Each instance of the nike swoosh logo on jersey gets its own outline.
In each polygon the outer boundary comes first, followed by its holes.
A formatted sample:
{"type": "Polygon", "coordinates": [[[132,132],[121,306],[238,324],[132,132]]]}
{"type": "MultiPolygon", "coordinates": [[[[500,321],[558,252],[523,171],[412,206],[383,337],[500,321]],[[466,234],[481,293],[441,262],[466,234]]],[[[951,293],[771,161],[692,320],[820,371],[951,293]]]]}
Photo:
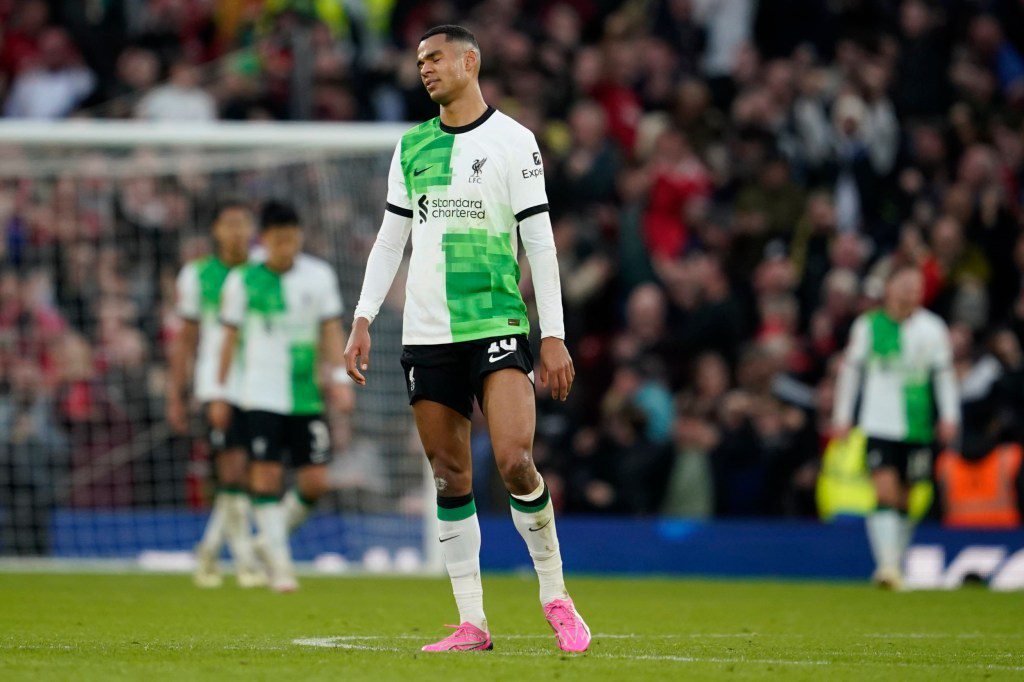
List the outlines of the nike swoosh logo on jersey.
{"type": "Polygon", "coordinates": [[[414,170],[414,176],[418,176],[425,172],[431,168],[432,168],[432,165],[419,169],[414,170]]]}
{"type": "Polygon", "coordinates": [[[454,535],[456,536],[452,536],[442,539],[439,538],[439,542],[443,543],[444,542],[460,537],[460,535],[454,535]]]}
{"type": "Polygon", "coordinates": [[[489,363],[493,363],[498,361],[512,354],[515,351],[511,351],[499,356],[489,356],[489,363]]]}
{"type": "Polygon", "coordinates": [[[543,529],[544,528],[548,525],[549,525],[551,520],[549,519],[546,523],[536,528],[529,528],[527,529],[531,532],[536,532],[543,529]]]}

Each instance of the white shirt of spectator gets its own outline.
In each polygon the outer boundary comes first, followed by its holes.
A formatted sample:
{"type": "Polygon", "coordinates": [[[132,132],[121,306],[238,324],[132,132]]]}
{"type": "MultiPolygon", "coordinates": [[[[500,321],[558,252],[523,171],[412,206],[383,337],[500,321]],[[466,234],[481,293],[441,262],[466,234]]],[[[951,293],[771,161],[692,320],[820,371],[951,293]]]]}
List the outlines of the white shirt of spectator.
{"type": "Polygon", "coordinates": [[[53,119],[60,118],[68,114],[91,93],[97,82],[92,72],[84,67],[70,67],[57,70],[35,69],[22,74],[15,81],[5,106],[5,116],[10,118],[53,119]]]}
{"type": "Polygon", "coordinates": [[[171,84],[156,87],[142,98],[137,105],[135,112],[137,118],[155,121],[214,121],[217,117],[217,110],[213,97],[204,90],[197,88],[184,88],[171,84]]]}
{"type": "Polygon", "coordinates": [[[278,414],[318,414],[324,410],[316,378],[317,353],[321,325],[324,321],[342,316],[343,306],[335,272],[326,261],[301,253],[289,271],[267,277],[268,271],[263,264],[251,262],[232,270],[224,285],[221,304],[221,321],[240,330],[241,356],[238,405],[244,409],[266,411],[278,414]],[[267,281],[273,280],[280,298],[278,305],[270,314],[251,305],[246,282],[250,269],[261,268],[267,271],[260,274],[267,281]]]}

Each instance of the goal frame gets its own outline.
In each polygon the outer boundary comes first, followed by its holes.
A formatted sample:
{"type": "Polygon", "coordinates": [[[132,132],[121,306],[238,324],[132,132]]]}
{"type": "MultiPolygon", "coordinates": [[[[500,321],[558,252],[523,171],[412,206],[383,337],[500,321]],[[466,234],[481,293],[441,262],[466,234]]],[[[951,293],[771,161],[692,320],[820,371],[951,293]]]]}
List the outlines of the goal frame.
{"type": "MultiPolygon", "coordinates": [[[[68,147],[77,149],[196,148],[230,150],[292,150],[303,153],[372,152],[391,151],[413,124],[353,122],[333,123],[307,122],[244,122],[222,121],[200,122],[155,122],[132,120],[69,119],[57,121],[0,120],[0,150],[5,146],[33,149],[68,147]]],[[[437,538],[437,520],[430,510],[435,489],[429,466],[424,462],[423,546],[424,569],[427,574],[443,573],[443,562],[437,538]]]]}

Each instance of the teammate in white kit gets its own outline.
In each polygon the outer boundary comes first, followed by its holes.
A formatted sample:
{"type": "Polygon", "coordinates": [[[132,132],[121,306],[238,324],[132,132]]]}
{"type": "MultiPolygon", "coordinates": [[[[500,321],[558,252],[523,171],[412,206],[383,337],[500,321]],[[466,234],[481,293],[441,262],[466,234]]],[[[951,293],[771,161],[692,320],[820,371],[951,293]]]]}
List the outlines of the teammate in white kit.
{"type": "Polygon", "coordinates": [[[188,407],[184,396],[189,365],[194,364],[193,390],[196,400],[202,404],[217,483],[213,508],[202,539],[196,548],[197,564],[194,580],[199,587],[219,587],[222,582],[217,559],[226,540],[236,564],[236,578],[241,587],[254,587],[266,584],[266,576],[257,566],[253,554],[246,475],[245,424],[230,383],[226,392],[219,390],[216,376],[222,337],[219,315],[221,289],[230,269],[248,260],[249,244],[255,231],[251,211],[243,201],[233,200],[223,203],[217,210],[212,228],[215,253],[184,265],[177,280],[177,310],[183,325],[170,355],[166,419],[178,434],[188,433],[188,407]],[[229,409],[217,409],[215,401],[223,401],[230,405],[229,409]]]}
{"type": "Polygon", "coordinates": [[[459,26],[440,26],[425,33],[417,49],[420,76],[432,100],[440,105],[440,116],[407,131],[397,147],[390,168],[386,212],[370,256],[346,354],[349,374],[364,386],[370,348],[369,328],[393,281],[410,234],[413,245],[404,312],[402,362],[418,431],[435,477],[441,546],[462,622],[450,636],[423,649],[427,651],[467,651],[493,648],[484,611],[479,556],[481,537],[471,486],[470,421],[474,397],[486,415],[495,458],[508,491],[514,523],[525,541],[539,577],[542,609],[563,651],[585,651],[591,634],[566,591],[550,495],[532,460],[535,413],[532,356],[528,341],[529,323],[519,287],[518,240],[521,236],[531,266],[541,325],[540,378],[555,397],[565,401],[574,379],[573,363],[565,346],[558,267],[545,190],[542,159],[533,134],[484,102],[479,86],[480,50],[474,35],[459,26]]]}
{"type": "Polygon", "coordinates": [[[956,438],[960,423],[959,398],[954,372],[948,330],[942,319],[921,307],[924,283],[919,269],[905,266],[893,272],[887,283],[883,308],[860,315],[854,324],[837,381],[833,419],[834,434],[844,438],[853,424],[856,399],[860,391],[860,406],[856,423],[867,435],[866,457],[876,491],[878,508],[867,519],[868,537],[876,563],[875,583],[895,590],[902,585],[902,561],[913,534],[913,522],[908,515],[908,497],[913,483],[930,480],[935,443],[948,447],[956,438]]]}
{"type": "Polygon", "coordinates": [[[268,202],[261,215],[261,241],[267,255],[264,262],[250,262],[233,270],[225,282],[220,316],[224,325],[218,379],[224,383],[240,346],[239,399],[245,410],[249,453],[251,458],[250,485],[259,536],[256,544],[269,568],[272,588],[283,593],[297,589],[288,538],[289,532],[305,521],[318,499],[328,491],[327,464],[331,458],[331,438],[324,415],[324,394],[333,408],[348,412],[354,404],[351,382],[343,365],[344,334],[341,322],[342,304],[335,272],[326,262],[300,252],[303,240],[299,217],[293,208],[280,202],[268,202]],[[285,461],[297,470],[297,486],[282,497],[285,461]]]}

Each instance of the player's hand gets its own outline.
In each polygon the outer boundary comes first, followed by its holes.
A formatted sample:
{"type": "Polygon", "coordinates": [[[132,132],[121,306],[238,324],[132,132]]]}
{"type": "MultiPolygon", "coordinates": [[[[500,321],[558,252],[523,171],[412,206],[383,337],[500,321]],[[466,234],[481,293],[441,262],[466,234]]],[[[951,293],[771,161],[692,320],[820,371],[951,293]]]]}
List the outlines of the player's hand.
{"type": "Polygon", "coordinates": [[[565,401],[569,394],[575,376],[575,372],[572,360],[563,340],[555,337],[545,337],[541,343],[540,358],[541,362],[540,373],[540,379],[543,385],[550,387],[552,398],[565,401]]]}
{"type": "Polygon", "coordinates": [[[336,410],[341,413],[347,414],[353,412],[355,405],[355,393],[352,384],[341,384],[332,382],[328,387],[327,391],[329,404],[336,410]]]}
{"type": "Polygon", "coordinates": [[[945,447],[950,447],[954,442],[958,434],[958,424],[947,421],[939,421],[936,430],[936,436],[939,444],[945,447]]]}
{"type": "Polygon", "coordinates": [[[188,411],[184,400],[179,396],[173,396],[168,398],[166,409],[166,418],[173,432],[179,435],[184,435],[188,433],[188,411]]]}
{"type": "Polygon", "coordinates": [[[363,373],[369,369],[369,357],[371,342],[369,331],[369,321],[365,318],[357,317],[354,321],[346,346],[344,353],[348,375],[358,384],[362,386],[366,386],[366,379],[363,373]]]}
{"type": "Polygon", "coordinates": [[[847,425],[833,426],[831,436],[834,440],[841,441],[845,441],[849,436],[852,429],[850,424],[845,424],[847,425]]]}
{"type": "Polygon", "coordinates": [[[229,427],[231,415],[231,410],[230,406],[226,401],[220,400],[215,400],[210,403],[207,410],[207,416],[211,428],[221,431],[226,431],[229,427]]]}

